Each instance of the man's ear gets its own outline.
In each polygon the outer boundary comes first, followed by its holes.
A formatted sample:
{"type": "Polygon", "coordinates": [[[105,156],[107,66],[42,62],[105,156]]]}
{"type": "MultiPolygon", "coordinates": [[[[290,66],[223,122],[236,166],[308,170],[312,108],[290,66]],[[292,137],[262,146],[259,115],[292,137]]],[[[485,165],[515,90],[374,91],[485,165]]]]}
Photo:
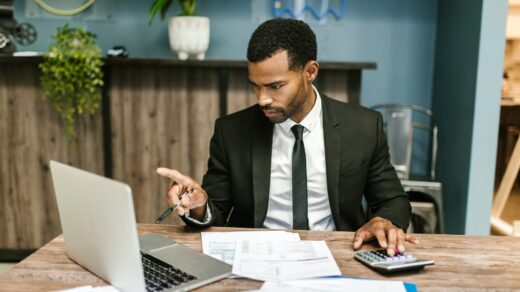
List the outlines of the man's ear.
{"type": "Polygon", "coordinates": [[[307,80],[311,82],[313,82],[317,77],[319,69],[319,64],[314,60],[310,60],[305,67],[305,75],[307,80]]]}

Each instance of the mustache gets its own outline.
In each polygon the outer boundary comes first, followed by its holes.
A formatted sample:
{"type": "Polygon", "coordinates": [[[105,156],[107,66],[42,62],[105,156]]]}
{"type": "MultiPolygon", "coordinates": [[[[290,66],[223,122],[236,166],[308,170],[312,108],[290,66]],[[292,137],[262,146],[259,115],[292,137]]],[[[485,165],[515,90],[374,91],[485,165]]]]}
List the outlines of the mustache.
{"type": "Polygon", "coordinates": [[[283,108],[271,106],[269,105],[267,106],[260,106],[261,109],[264,110],[278,111],[279,112],[283,111],[283,108]]]}

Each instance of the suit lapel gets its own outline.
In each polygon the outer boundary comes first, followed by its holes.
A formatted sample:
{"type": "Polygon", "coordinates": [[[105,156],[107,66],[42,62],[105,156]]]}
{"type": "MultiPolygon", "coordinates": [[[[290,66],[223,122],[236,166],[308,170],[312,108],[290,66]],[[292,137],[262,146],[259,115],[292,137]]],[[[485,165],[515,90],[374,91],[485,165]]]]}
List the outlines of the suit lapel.
{"type": "Polygon", "coordinates": [[[329,201],[330,203],[332,216],[337,225],[339,217],[339,202],[338,198],[339,194],[339,178],[341,147],[341,126],[333,107],[329,103],[327,96],[321,95],[322,99],[323,119],[324,142],[325,146],[326,171],[329,201]]]}
{"type": "Polygon", "coordinates": [[[254,204],[254,227],[262,227],[265,220],[268,206],[269,191],[270,185],[271,161],[273,127],[273,125],[270,121],[262,115],[257,120],[256,128],[252,134],[253,138],[252,165],[254,204]]]}

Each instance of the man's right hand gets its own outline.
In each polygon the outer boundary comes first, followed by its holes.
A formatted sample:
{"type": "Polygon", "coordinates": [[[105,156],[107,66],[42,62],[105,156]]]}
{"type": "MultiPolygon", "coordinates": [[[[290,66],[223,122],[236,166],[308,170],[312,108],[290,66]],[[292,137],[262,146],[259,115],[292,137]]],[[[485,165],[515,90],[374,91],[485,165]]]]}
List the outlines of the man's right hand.
{"type": "Polygon", "coordinates": [[[208,195],[196,181],[190,177],[183,174],[176,170],[161,167],[157,169],[157,173],[162,176],[169,178],[171,181],[167,191],[166,202],[169,207],[177,203],[178,205],[176,212],[181,216],[185,215],[190,210],[190,217],[203,222],[206,212],[206,206],[208,199],[208,195]],[[187,191],[188,195],[182,195],[187,191]]]}

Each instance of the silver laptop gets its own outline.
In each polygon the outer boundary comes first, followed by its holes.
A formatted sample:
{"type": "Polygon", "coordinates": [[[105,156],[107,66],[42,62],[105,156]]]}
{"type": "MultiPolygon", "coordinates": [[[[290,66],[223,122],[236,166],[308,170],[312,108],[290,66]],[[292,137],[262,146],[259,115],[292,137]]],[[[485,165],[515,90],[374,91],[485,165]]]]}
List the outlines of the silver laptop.
{"type": "Polygon", "coordinates": [[[232,267],[223,262],[190,249],[172,240],[157,234],[147,234],[138,238],[131,190],[128,185],[51,160],[50,165],[67,252],[71,259],[108,282],[115,287],[123,291],[186,291],[224,278],[230,275],[232,267]]]}

